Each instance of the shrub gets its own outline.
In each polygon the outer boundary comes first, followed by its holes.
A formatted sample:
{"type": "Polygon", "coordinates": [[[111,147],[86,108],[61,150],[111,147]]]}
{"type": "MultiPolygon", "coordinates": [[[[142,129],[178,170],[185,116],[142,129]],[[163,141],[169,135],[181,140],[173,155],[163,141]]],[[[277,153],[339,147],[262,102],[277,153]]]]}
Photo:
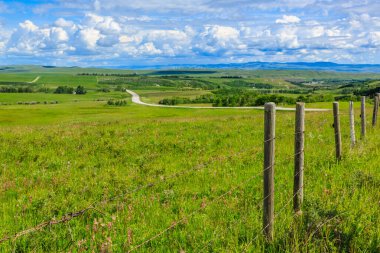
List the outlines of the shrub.
{"type": "Polygon", "coordinates": [[[74,88],[66,86],[58,86],[54,92],[54,93],[59,94],[73,94],[74,92],[74,88]]]}
{"type": "Polygon", "coordinates": [[[84,87],[79,85],[76,89],[75,92],[77,94],[82,95],[87,93],[87,92],[84,87]]]}
{"type": "Polygon", "coordinates": [[[127,101],[125,100],[115,100],[111,99],[107,101],[107,105],[114,106],[125,106],[127,105],[127,101]]]}

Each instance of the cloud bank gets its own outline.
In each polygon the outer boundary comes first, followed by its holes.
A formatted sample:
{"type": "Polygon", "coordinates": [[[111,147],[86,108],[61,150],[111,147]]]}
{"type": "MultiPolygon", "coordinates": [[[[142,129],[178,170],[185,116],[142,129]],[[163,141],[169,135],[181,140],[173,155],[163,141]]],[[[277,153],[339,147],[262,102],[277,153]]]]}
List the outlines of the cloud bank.
{"type": "Polygon", "coordinates": [[[380,63],[380,12],[380,3],[374,0],[370,1],[281,0],[275,1],[253,0],[222,0],[218,1],[200,0],[184,1],[168,0],[127,1],[117,0],[112,1],[100,0],[91,1],[77,0],[58,0],[31,4],[22,1],[9,3],[0,1],[0,58],[3,64],[22,64],[31,63],[38,64],[95,66],[140,65],[182,63],[201,63],[263,61],[332,61],[340,63],[380,63]]]}

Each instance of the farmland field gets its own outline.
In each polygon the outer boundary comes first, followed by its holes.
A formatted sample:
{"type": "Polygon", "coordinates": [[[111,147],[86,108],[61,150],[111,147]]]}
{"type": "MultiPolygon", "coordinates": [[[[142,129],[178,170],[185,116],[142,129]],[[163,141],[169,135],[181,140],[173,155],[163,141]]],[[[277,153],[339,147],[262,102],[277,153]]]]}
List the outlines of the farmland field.
{"type": "Polygon", "coordinates": [[[0,87],[30,87],[26,93],[0,93],[0,252],[266,252],[380,252],[380,181],[379,164],[380,160],[379,127],[371,127],[373,103],[371,97],[379,86],[379,76],[374,74],[317,73],[308,71],[268,71],[164,72],[142,71],[138,72],[90,69],[47,69],[25,66],[0,74],[0,87]],[[343,158],[340,162],[336,162],[332,112],[306,112],[304,197],[303,214],[297,217],[292,212],[294,141],[294,112],[278,111],[276,125],[275,208],[274,242],[268,243],[262,235],[263,163],[263,111],[255,110],[155,108],[133,104],[125,88],[135,90],[145,102],[158,103],[163,100],[210,105],[218,100],[239,104],[233,100],[248,103],[258,103],[269,94],[292,99],[283,99],[282,106],[293,107],[296,100],[309,99],[306,108],[332,108],[332,101],[340,98],[343,158]],[[350,147],[348,100],[357,101],[364,92],[369,92],[366,106],[367,137],[360,140],[360,102],[355,102],[356,127],[358,140],[356,147],[350,147]],[[78,87],[83,85],[87,92],[83,95],[55,93],[58,86],[78,87]],[[108,101],[125,101],[127,105],[117,106],[108,101]],[[201,96],[207,96],[207,102],[199,103],[201,96]],[[41,76],[36,83],[27,84],[37,77],[41,76]],[[50,221],[41,228],[37,225],[50,221]]]}

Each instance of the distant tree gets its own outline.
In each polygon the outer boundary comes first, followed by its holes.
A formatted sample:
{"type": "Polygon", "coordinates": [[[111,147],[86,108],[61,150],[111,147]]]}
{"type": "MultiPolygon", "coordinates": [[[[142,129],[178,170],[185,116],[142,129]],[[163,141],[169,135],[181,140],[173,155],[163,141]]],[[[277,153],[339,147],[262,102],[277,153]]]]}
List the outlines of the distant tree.
{"type": "Polygon", "coordinates": [[[74,88],[66,86],[58,86],[54,92],[54,93],[59,94],[73,94],[74,90],[74,88]]]}
{"type": "Polygon", "coordinates": [[[87,93],[87,92],[84,87],[79,85],[76,89],[75,92],[77,94],[78,94],[82,95],[87,93]]]}

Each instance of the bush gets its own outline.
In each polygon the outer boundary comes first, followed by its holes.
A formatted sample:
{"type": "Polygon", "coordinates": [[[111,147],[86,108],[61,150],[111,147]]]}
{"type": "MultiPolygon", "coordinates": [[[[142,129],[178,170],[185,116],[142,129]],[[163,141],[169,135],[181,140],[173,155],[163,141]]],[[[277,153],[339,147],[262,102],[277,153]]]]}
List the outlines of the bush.
{"type": "Polygon", "coordinates": [[[33,87],[28,86],[24,87],[20,87],[16,88],[17,87],[11,87],[1,86],[0,89],[0,93],[32,93],[35,91],[31,88],[33,87]]]}
{"type": "Polygon", "coordinates": [[[54,92],[56,94],[76,94],[80,95],[88,93],[87,92],[84,87],[79,85],[75,90],[73,87],[63,86],[58,86],[54,92]]]}
{"type": "Polygon", "coordinates": [[[115,100],[111,99],[107,101],[107,105],[114,106],[125,106],[127,105],[127,101],[125,100],[115,100]]]}
{"type": "Polygon", "coordinates": [[[73,94],[74,92],[74,88],[66,86],[58,86],[54,92],[56,94],[73,94]]]}
{"type": "Polygon", "coordinates": [[[84,87],[79,85],[76,89],[75,92],[76,94],[81,95],[88,93],[87,92],[84,87]]]}

